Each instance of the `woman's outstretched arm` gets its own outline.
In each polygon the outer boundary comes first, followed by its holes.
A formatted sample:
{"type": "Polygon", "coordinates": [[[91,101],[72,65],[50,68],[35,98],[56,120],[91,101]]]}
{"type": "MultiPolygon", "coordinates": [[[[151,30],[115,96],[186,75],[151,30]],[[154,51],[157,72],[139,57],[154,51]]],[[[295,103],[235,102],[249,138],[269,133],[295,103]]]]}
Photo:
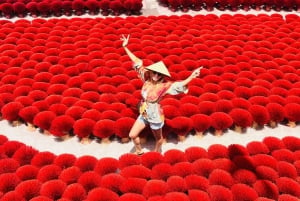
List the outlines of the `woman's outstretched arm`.
{"type": "Polygon", "coordinates": [[[194,70],[190,76],[184,80],[180,81],[177,81],[173,83],[172,84],[169,88],[166,93],[168,94],[175,95],[182,93],[187,93],[188,91],[187,87],[188,83],[192,81],[192,80],[200,75],[200,70],[204,67],[200,67],[195,70],[194,70]]]}
{"type": "Polygon", "coordinates": [[[122,34],[121,41],[123,41],[122,45],[125,51],[134,64],[138,64],[140,65],[142,64],[142,60],[134,55],[127,47],[129,40],[130,35],[129,35],[126,37],[123,35],[122,34]]]}
{"type": "Polygon", "coordinates": [[[184,80],[178,82],[182,84],[182,86],[187,86],[189,82],[193,81],[192,80],[200,75],[200,71],[203,67],[202,66],[194,70],[190,76],[184,80]]]}

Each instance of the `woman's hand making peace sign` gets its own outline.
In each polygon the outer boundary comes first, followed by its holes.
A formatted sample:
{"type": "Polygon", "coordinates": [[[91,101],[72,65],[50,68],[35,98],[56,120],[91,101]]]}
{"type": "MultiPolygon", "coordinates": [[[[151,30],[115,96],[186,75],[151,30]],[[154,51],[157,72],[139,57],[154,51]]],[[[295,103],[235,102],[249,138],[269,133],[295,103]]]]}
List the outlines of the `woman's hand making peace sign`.
{"type": "Polygon", "coordinates": [[[128,45],[130,34],[129,36],[128,34],[126,38],[123,34],[121,38],[120,39],[122,42],[123,40],[122,46],[125,47],[128,45]]]}

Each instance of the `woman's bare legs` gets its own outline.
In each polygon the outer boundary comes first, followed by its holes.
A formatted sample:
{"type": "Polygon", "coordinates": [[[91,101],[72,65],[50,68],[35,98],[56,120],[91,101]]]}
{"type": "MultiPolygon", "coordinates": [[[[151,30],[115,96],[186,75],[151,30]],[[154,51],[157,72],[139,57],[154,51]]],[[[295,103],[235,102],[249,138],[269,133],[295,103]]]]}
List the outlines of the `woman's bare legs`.
{"type": "Polygon", "coordinates": [[[146,125],[140,121],[138,120],[136,120],[130,131],[129,136],[133,141],[135,146],[136,151],[135,152],[135,153],[140,154],[142,153],[142,149],[140,140],[139,136],[140,132],[144,129],[146,125]]]}
{"type": "Polygon", "coordinates": [[[152,129],[152,132],[155,138],[156,142],[154,151],[159,152],[161,152],[161,148],[163,143],[162,128],[156,130],[152,129]]]}

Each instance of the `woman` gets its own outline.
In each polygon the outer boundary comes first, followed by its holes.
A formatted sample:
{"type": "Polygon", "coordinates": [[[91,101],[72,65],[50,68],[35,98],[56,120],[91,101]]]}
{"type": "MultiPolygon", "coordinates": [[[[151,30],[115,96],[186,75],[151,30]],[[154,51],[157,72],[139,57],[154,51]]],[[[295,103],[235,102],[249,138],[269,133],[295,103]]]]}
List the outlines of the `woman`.
{"type": "Polygon", "coordinates": [[[129,136],[133,141],[136,149],[135,153],[139,155],[143,153],[140,141],[139,135],[144,128],[149,125],[156,140],[154,151],[160,152],[163,141],[162,130],[164,123],[164,115],[159,103],[163,96],[167,94],[175,95],[181,93],[187,93],[187,84],[194,78],[200,75],[200,71],[202,67],[195,70],[193,72],[188,78],[182,81],[172,82],[164,82],[164,77],[170,77],[170,73],[162,61],[158,62],[146,67],[143,64],[142,60],[136,57],[127,47],[129,40],[129,34],[126,38],[123,34],[121,38],[123,42],[122,46],[127,54],[134,64],[134,69],[138,72],[139,76],[144,83],[141,92],[143,100],[141,102],[139,109],[140,114],[131,129],[129,136]]]}

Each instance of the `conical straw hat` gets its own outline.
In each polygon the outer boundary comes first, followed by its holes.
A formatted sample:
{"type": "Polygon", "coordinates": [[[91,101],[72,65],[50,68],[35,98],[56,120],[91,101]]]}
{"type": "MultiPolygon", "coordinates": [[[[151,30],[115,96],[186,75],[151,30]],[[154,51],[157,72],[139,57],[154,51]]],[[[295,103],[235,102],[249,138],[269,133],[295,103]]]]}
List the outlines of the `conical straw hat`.
{"type": "Polygon", "coordinates": [[[169,77],[171,77],[171,76],[167,68],[163,62],[161,61],[158,62],[146,67],[146,69],[157,72],[161,74],[165,75],[169,77]]]}

